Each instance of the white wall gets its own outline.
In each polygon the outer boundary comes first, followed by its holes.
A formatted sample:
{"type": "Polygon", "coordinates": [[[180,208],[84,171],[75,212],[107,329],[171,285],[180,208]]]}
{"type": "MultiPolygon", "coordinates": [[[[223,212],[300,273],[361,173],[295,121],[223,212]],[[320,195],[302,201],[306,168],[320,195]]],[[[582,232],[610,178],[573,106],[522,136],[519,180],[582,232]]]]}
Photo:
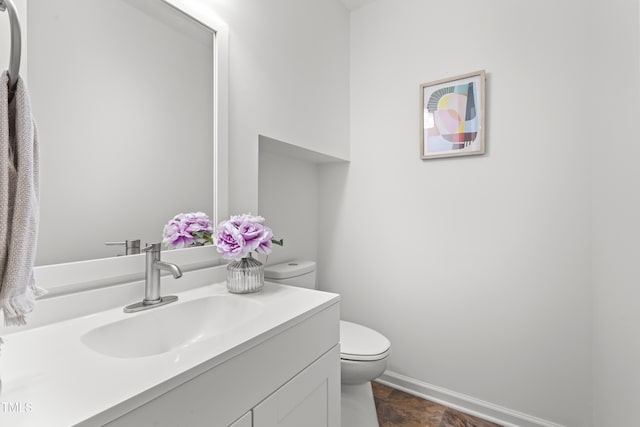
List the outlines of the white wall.
{"type": "Polygon", "coordinates": [[[268,265],[296,259],[318,261],[318,246],[321,239],[319,212],[322,201],[319,191],[320,183],[320,169],[327,164],[347,164],[344,159],[331,156],[260,135],[259,154],[259,212],[267,218],[276,238],[285,238],[284,246],[276,248],[268,258],[268,265]]]}
{"type": "Polygon", "coordinates": [[[338,157],[348,157],[349,89],[349,18],[348,11],[339,0],[210,0],[221,17],[229,24],[230,54],[230,135],[229,156],[230,168],[229,213],[251,212],[258,213],[258,146],[259,134],[292,144],[338,157]]]}
{"type": "Polygon", "coordinates": [[[295,258],[313,260],[317,259],[318,226],[319,190],[319,172],[316,164],[290,156],[285,156],[270,152],[261,147],[259,162],[259,207],[260,213],[269,219],[268,224],[272,229],[277,239],[284,238],[284,247],[275,246],[268,260],[269,265],[290,260],[295,258]]]}
{"type": "Polygon", "coordinates": [[[523,2],[463,0],[456,2],[413,0],[379,0],[351,14],[351,165],[325,167],[321,175],[320,250],[320,282],[324,289],[341,293],[343,318],[370,325],[388,336],[393,346],[389,369],[402,375],[567,426],[590,426],[591,352],[590,229],[590,170],[588,90],[587,19],[589,13],[580,0],[523,2]],[[419,84],[480,69],[487,69],[487,130],[488,152],[485,156],[421,161],[419,157],[419,84]]]}
{"type": "Polygon", "coordinates": [[[596,426],[638,426],[638,407],[640,392],[640,372],[638,365],[640,358],[640,287],[638,281],[640,270],[638,243],[640,239],[640,197],[639,138],[635,129],[640,112],[637,100],[640,94],[639,19],[638,1],[617,0],[595,3],[592,33],[593,52],[590,65],[594,71],[590,89],[595,95],[595,103],[588,123],[593,131],[593,237],[594,355],[594,418],[596,426]]]}

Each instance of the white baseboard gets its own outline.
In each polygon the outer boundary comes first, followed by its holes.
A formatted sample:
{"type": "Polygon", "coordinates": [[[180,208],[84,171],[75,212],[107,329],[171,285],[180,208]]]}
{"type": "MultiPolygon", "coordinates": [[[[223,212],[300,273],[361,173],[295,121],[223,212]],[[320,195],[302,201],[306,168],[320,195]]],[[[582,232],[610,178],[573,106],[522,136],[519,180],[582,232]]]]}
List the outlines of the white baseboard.
{"type": "Polygon", "coordinates": [[[443,405],[460,411],[501,425],[505,427],[563,427],[565,426],[484,401],[459,393],[426,383],[387,370],[383,375],[376,380],[381,383],[408,393],[443,405]]]}

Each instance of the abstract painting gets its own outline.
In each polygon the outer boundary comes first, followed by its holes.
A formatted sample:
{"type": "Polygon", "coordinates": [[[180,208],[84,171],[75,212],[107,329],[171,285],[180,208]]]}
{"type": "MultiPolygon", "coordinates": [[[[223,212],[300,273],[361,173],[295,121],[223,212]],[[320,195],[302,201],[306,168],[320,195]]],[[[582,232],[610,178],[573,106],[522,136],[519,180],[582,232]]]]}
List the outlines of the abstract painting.
{"type": "Polygon", "coordinates": [[[421,159],[427,159],[456,156],[484,154],[485,149],[484,132],[485,70],[467,74],[420,85],[421,99],[420,113],[422,122],[421,131],[421,159]]]}

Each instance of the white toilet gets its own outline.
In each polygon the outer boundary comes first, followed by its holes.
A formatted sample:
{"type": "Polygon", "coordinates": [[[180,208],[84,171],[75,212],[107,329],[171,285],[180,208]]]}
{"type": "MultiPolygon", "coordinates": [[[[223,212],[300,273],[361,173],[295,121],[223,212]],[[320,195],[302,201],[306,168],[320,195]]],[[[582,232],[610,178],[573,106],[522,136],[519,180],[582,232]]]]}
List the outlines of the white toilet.
{"type": "MultiPolygon", "coordinates": [[[[390,341],[379,332],[358,324],[340,320],[341,373],[341,395],[342,427],[378,427],[378,423],[370,381],[378,377],[385,371],[390,351],[390,341]]],[[[308,288],[316,290],[316,264],[312,261],[296,260],[265,267],[265,280],[277,283],[308,288]]]]}

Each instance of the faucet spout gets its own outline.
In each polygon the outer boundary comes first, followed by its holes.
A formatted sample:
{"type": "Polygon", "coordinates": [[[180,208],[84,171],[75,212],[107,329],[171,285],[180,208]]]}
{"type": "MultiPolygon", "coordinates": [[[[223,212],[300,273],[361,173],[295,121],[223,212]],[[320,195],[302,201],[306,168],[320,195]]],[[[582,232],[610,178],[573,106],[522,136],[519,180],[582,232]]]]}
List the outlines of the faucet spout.
{"type": "Polygon", "coordinates": [[[182,277],[182,272],[180,268],[175,264],[162,261],[157,261],[157,260],[153,263],[155,268],[166,271],[170,272],[175,279],[182,277]]]}

